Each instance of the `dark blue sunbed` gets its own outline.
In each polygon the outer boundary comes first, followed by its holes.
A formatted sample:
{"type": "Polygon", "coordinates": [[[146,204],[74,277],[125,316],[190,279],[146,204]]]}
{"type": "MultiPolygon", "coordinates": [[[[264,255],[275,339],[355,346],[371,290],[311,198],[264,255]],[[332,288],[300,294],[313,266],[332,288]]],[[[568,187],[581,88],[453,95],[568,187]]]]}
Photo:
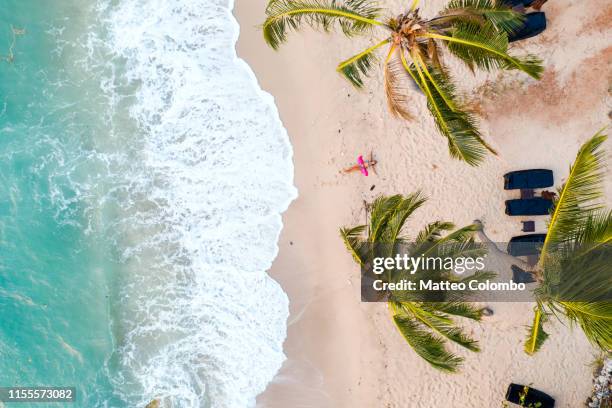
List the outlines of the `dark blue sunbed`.
{"type": "Polygon", "coordinates": [[[532,4],[534,0],[504,0],[504,3],[510,7],[514,7],[521,6],[528,7],[532,4]]]}
{"type": "Polygon", "coordinates": [[[513,32],[508,35],[509,42],[512,42],[526,39],[537,35],[543,32],[546,28],[546,18],[544,12],[533,12],[525,15],[525,19],[522,26],[513,32]]]}
{"type": "Polygon", "coordinates": [[[506,205],[505,214],[512,216],[522,216],[545,215],[549,214],[549,212],[553,205],[553,200],[537,197],[535,198],[506,200],[505,205],[506,205]]]}
{"type": "Polygon", "coordinates": [[[545,240],[547,234],[529,234],[514,237],[510,240],[507,247],[507,251],[509,255],[516,256],[520,256],[539,255],[541,247],[545,240]]]}
{"type": "MultiPolygon", "coordinates": [[[[522,406],[534,407],[537,406],[540,408],[554,408],[555,404],[555,400],[547,394],[536,389],[529,387],[526,395],[524,401],[522,401],[522,406]],[[539,403],[541,405],[535,405],[539,403]]],[[[506,400],[516,404],[521,404],[521,399],[520,395],[525,392],[525,386],[511,383],[506,394],[506,400]]]]}
{"type": "Polygon", "coordinates": [[[509,172],[504,175],[504,189],[508,190],[515,189],[530,189],[550,187],[554,184],[553,173],[551,170],[543,169],[532,169],[530,170],[524,170],[509,172]]]}

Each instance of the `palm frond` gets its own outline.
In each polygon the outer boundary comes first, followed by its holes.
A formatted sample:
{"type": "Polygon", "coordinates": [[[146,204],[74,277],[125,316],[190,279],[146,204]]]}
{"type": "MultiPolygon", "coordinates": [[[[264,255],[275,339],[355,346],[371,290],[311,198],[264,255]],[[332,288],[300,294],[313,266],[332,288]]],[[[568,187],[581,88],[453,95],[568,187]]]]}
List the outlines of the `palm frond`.
{"type": "Polygon", "coordinates": [[[420,192],[416,192],[405,197],[403,197],[396,207],[388,223],[387,230],[388,232],[384,234],[384,241],[392,243],[401,240],[400,234],[407,219],[428,200],[422,196],[420,192]]]}
{"type": "Polygon", "coordinates": [[[525,352],[530,355],[535,354],[541,347],[544,342],[548,337],[548,334],[544,331],[543,324],[547,316],[539,304],[534,311],[534,317],[532,325],[528,327],[527,333],[528,335],[524,347],[525,352]]]}
{"type": "Polygon", "coordinates": [[[427,327],[438,335],[447,339],[456,344],[475,352],[481,351],[478,345],[478,342],[466,335],[459,327],[455,326],[453,320],[438,311],[419,307],[420,305],[413,303],[407,302],[402,305],[410,311],[411,315],[422,325],[427,327]]]}
{"type": "Polygon", "coordinates": [[[482,25],[486,22],[490,22],[498,31],[502,31],[507,33],[511,33],[518,29],[522,24],[524,20],[524,16],[514,10],[502,1],[488,0],[451,0],[440,14],[440,18],[446,21],[450,21],[455,20],[461,22],[482,25]]]}
{"type": "Polygon", "coordinates": [[[394,195],[392,196],[380,196],[375,199],[371,206],[370,213],[370,229],[368,238],[370,242],[376,242],[385,243],[382,240],[389,221],[396,209],[403,199],[402,195],[394,195]]]}
{"type": "Polygon", "coordinates": [[[464,359],[446,350],[443,340],[439,337],[433,335],[419,326],[415,320],[405,315],[399,315],[397,314],[393,316],[393,320],[400,333],[417,354],[427,361],[431,365],[443,371],[452,372],[456,372],[464,359]]]}
{"type": "Polygon", "coordinates": [[[373,67],[376,60],[375,51],[382,46],[388,43],[390,39],[386,39],[372,46],[350,58],[342,62],[338,65],[337,70],[357,88],[363,88],[363,77],[367,77],[370,71],[373,67]]]}
{"type": "Polygon", "coordinates": [[[587,243],[569,242],[557,247],[553,253],[549,254],[541,272],[542,283],[534,292],[540,301],[555,302],[592,302],[607,301],[612,299],[612,247],[609,243],[587,243]]]}
{"type": "Polygon", "coordinates": [[[564,308],[565,314],[570,321],[579,325],[589,341],[603,350],[607,351],[612,349],[612,302],[607,301],[603,302],[561,302],[562,307],[564,308]]]}
{"type": "Polygon", "coordinates": [[[415,243],[419,244],[432,242],[439,239],[442,235],[442,233],[451,230],[455,227],[453,223],[447,222],[437,221],[427,225],[427,226],[420,231],[415,239],[415,243]]]}
{"type": "MultiPolygon", "coordinates": [[[[601,200],[603,188],[602,181],[605,174],[604,162],[605,154],[600,148],[607,137],[600,131],[581,147],[564,184],[559,190],[559,198],[555,201],[548,227],[548,232],[540,254],[539,269],[543,282],[534,292],[540,304],[539,312],[543,313],[541,305],[545,304],[555,316],[564,315],[573,323],[579,326],[591,342],[605,350],[612,349],[612,265],[610,261],[612,254],[612,212],[603,209],[601,200]]],[[[526,344],[526,351],[537,350],[542,342],[536,343],[537,347],[527,347],[533,344],[533,338],[526,344]]]]}
{"type": "Polygon", "coordinates": [[[452,315],[470,319],[476,321],[480,321],[482,317],[482,308],[479,308],[474,305],[469,303],[455,302],[425,302],[421,304],[421,307],[425,309],[434,310],[452,315]]]}
{"type": "Polygon", "coordinates": [[[434,67],[442,72],[444,69],[441,60],[439,50],[435,40],[429,39],[427,42],[427,58],[434,67]]]}
{"type": "Polygon", "coordinates": [[[365,263],[364,254],[363,250],[365,246],[363,236],[365,231],[367,227],[366,225],[361,225],[351,228],[340,228],[340,234],[342,239],[347,249],[351,254],[354,260],[361,265],[361,264],[365,263]]]}
{"type": "Polygon", "coordinates": [[[414,51],[413,56],[413,65],[409,66],[403,57],[404,67],[414,79],[427,97],[427,105],[433,116],[437,127],[441,134],[447,138],[450,153],[452,157],[462,160],[471,165],[476,166],[483,160],[487,151],[497,154],[484,140],[478,129],[476,118],[467,110],[462,107],[457,95],[451,77],[443,71],[439,70],[432,66],[427,66],[419,55],[414,51]]]}
{"type": "Polygon", "coordinates": [[[384,85],[387,103],[389,111],[395,116],[407,120],[411,120],[415,118],[410,112],[407,106],[409,99],[406,89],[402,85],[402,76],[405,75],[400,64],[395,59],[391,59],[385,63],[384,76],[384,85]]]}
{"type": "Polygon", "coordinates": [[[582,244],[574,242],[568,242],[557,248],[555,252],[549,255],[544,265],[543,283],[535,292],[540,301],[545,300],[552,312],[560,318],[561,313],[572,323],[580,327],[590,342],[604,350],[610,350],[612,346],[612,269],[612,247],[607,243],[601,243],[593,245],[585,249],[582,244]]]}
{"type": "Polygon", "coordinates": [[[482,227],[478,224],[473,224],[461,228],[433,242],[433,244],[429,246],[425,249],[423,248],[419,248],[418,253],[421,253],[423,256],[428,255],[439,253],[439,248],[449,243],[471,243],[474,235],[478,231],[480,231],[482,227]]]}
{"type": "MultiPolygon", "coordinates": [[[[493,279],[498,275],[494,272],[488,271],[476,271],[474,274],[460,278],[457,282],[468,284],[469,280],[470,281],[484,282],[493,279]]],[[[457,295],[451,299],[459,302],[463,301],[463,297],[464,292],[460,291],[454,291],[452,295],[457,295]]]]}
{"type": "Polygon", "coordinates": [[[582,146],[570,170],[569,176],[559,192],[559,197],[556,201],[551,216],[545,241],[541,250],[540,265],[544,263],[552,246],[563,242],[576,235],[577,231],[584,225],[593,212],[601,207],[599,200],[602,195],[602,181],[605,174],[604,165],[604,152],[599,149],[607,137],[600,131],[582,146]]]}
{"type": "Polygon", "coordinates": [[[345,0],[341,2],[320,0],[270,0],[266,9],[267,18],[263,25],[264,40],[273,48],[277,49],[281,43],[285,42],[289,31],[296,31],[305,23],[314,28],[329,31],[336,22],[347,37],[364,33],[376,26],[383,24],[375,19],[379,16],[380,10],[375,3],[369,0],[345,0]]]}
{"type": "Polygon", "coordinates": [[[608,210],[603,210],[601,211],[594,211],[590,212],[586,221],[582,227],[577,232],[575,240],[577,244],[585,245],[587,246],[597,244],[606,244],[612,242],[612,211],[608,210]]]}
{"type": "MultiPolygon", "coordinates": [[[[393,315],[393,320],[402,335],[415,352],[433,366],[441,370],[453,372],[457,370],[463,359],[447,350],[446,345],[452,342],[474,352],[479,350],[478,343],[456,324],[454,317],[481,320],[482,310],[473,305],[461,303],[455,299],[432,295],[426,291],[410,291],[409,295],[400,291],[386,298],[393,315]]],[[[397,254],[416,253],[413,244],[403,247],[397,244],[409,243],[403,235],[403,228],[407,219],[426,201],[418,192],[406,196],[398,195],[377,197],[369,207],[370,223],[366,240],[364,236],[367,227],[363,225],[352,228],[342,228],[340,233],[344,243],[356,262],[362,265],[369,265],[381,252],[372,244],[382,244],[383,248],[391,248],[391,253],[383,255],[392,257],[397,254]]],[[[463,247],[464,243],[473,243],[473,233],[481,227],[477,225],[468,226],[442,237],[442,232],[454,229],[453,224],[446,222],[430,223],[419,235],[420,244],[430,247],[435,246],[440,242],[451,246],[456,244],[456,255],[462,251],[469,256],[470,252],[463,247]]],[[[393,282],[403,279],[402,270],[391,275],[384,275],[387,282],[393,282]]],[[[432,278],[439,280],[444,276],[438,271],[433,271],[432,278]]],[[[480,273],[471,276],[478,280],[483,276],[492,276],[486,272],[480,273]]],[[[407,278],[414,276],[409,274],[407,278]]]]}
{"type": "Polygon", "coordinates": [[[435,90],[444,101],[448,108],[453,111],[456,112],[458,108],[454,100],[455,98],[454,94],[455,90],[451,80],[447,73],[432,66],[431,71],[436,70],[433,76],[429,68],[421,56],[419,52],[415,52],[414,55],[415,59],[414,64],[417,68],[417,73],[424,73],[428,83],[432,85],[435,90]],[[440,82],[434,78],[435,73],[439,75],[437,76],[444,79],[440,82]]]}
{"type": "Polygon", "coordinates": [[[474,240],[470,239],[471,240],[459,241],[454,241],[448,242],[443,245],[439,246],[436,256],[455,259],[460,258],[469,258],[474,259],[485,256],[487,252],[486,246],[484,244],[475,242],[474,240]]]}
{"type": "Polygon", "coordinates": [[[540,78],[543,71],[541,60],[534,56],[528,55],[522,58],[512,56],[508,54],[508,38],[506,33],[496,30],[490,22],[480,26],[456,22],[452,30],[452,36],[433,33],[422,33],[421,37],[438,39],[446,42],[450,52],[467,63],[474,64],[483,70],[502,69],[519,69],[536,79],[540,78]]]}

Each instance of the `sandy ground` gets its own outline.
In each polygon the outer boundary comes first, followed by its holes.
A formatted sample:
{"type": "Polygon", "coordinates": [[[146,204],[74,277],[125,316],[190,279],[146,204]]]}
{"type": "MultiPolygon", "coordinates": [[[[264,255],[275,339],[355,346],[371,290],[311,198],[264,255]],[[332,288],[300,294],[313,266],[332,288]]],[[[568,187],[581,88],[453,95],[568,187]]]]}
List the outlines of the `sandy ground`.
{"type": "MultiPolygon", "coordinates": [[[[499,153],[475,169],[449,158],[445,141],[437,133],[420,94],[413,95],[418,121],[407,123],[391,118],[386,109],[379,75],[372,76],[365,91],[356,91],[334,71],[336,64],[364,47],[369,39],[348,40],[340,35],[330,35],[304,30],[275,52],[264,44],[259,26],[263,22],[266,0],[237,0],[235,13],[242,28],[237,52],[254,70],[263,88],[274,96],[294,148],[295,180],[300,195],[285,214],[279,254],[270,273],[281,284],[291,300],[285,364],[267,390],[258,398],[258,407],[274,408],[299,407],[432,407],[479,408],[500,407],[509,382],[528,383],[556,397],[559,407],[581,407],[591,389],[591,366],[595,353],[582,334],[558,323],[549,326],[550,339],[534,358],[521,351],[526,327],[531,321],[531,304],[490,304],[496,313],[479,324],[468,326],[484,350],[477,354],[455,350],[467,358],[461,373],[449,376],[430,367],[411,350],[394,327],[385,304],[361,304],[359,294],[359,271],[339,239],[338,227],[365,222],[363,202],[379,194],[408,193],[421,189],[430,199],[408,225],[414,231],[432,220],[448,220],[463,226],[478,218],[484,221],[489,238],[501,242],[520,234],[520,217],[505,217],[503,200],[517,196],[503,190],[502,175],[509,170],[539,167],[554,169],[556,185],[560,186],[581,143],[609,123],[612,43],[610,18],[612,4],[606,0],[575,1],[553,0],[545,5],[550,25],[543,35],[514,46],[515,52],[533,51],[545,59],[546,73],[539,83],[519,73],[497,73],[474,76],[454,61],[451,65],[464,90],[476,95],[483,118],[482,129],[499,153]],[[373,150],[379,163],[377,176],[339,175],[339,169],[354,164],[356,156],[373,150]]],[[[424,15],[432,15],[445,1],[424,1],[424,15]]],[[[606,186],[608,198],[612,196],[612,176],[606,186]]],[[[384,1],[391,8],[399,11],[399,2],[384,1]]],[[[537,220],[538,231],[545,231],[544,219],[537,220]]]]}

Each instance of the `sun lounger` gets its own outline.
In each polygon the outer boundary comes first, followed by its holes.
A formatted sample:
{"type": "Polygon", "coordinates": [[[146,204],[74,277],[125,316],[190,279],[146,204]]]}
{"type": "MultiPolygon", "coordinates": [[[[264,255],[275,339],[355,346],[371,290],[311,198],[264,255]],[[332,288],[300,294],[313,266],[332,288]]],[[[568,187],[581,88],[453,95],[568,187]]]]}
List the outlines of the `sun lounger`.
{"type": "Polygon", "coordinates": [[[539,197],[528,199],[520,199],[506,200],[505,205],[506,205],[505,214],[512,216],[524,216],[547,215],[552,207],[553,205],[553,201],[539,197]]]}
{"type": "Polygon", "coordinates": [[[531,6],[534,0],[504,0],[504,3],[510,7],[516,7],[520,6],[527,7],[531,6]]]}
{"type": "Polygon", "coordinates": [[[504,189],[508,190],[517,189],[530,189],[550,187],[554,184],[553,173],[551,170],[543,169],[531,169],[529,170],[522,170],[510,172],[504,175],[504,189]]]}
{"type": "Polygon", "coordinates": [[[525,19],[523,23],[523,26],[512,33],[508,35],[509,42],[512,42],[526,39],[537,35],[543,32],[546,28],[546,18],[544,12],[533,12],[525,15],[525,19]]]}
{"type": "MultiPolygon", "coordinates": [[[[522,406],[530,407],[528,406],[543,408],[554,408],[555,404],[555,400],[544,392],[529,387],[522,406]],[[535,404],[540,403],[540,406],[535,404]]],[[[506,395],[506,400],[516,404],[521,404],[520,395],[524,392],[525,386],[511,383],[508,388],[506,395]]]]}
{"type": "Polygon", "coordinates": [[[528,272],[527,272],[516,265],[512,265],[511,267],[513,276],[512,280],[516,283],[526,283],[524,284],[536,282],[534,278],[532,274],[528,272]]]}
{"type": "Polygon", "coordinates": [[[520,256],[539,255],[542,245],[546,237],[546,234],[529,234],[527,235],[515,236],[509,241],[507,249],[508,254],[515,256],[520,256]]]}

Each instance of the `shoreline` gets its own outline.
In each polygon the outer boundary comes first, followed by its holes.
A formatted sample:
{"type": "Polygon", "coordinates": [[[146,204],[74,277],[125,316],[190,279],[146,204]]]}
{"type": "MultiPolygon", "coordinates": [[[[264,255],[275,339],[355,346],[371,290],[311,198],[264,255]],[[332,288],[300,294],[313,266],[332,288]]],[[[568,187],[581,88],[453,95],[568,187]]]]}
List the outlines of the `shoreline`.
{"type": "MultiPolygon", "coordinates": [[[[435,219],[454,221],[459,227],[481,218],[492,241],[502,242],[520,233],[520,217],[505,217],[502,203],[511,196],[503,190],[502,174],[515,169],[544,167],[554,170],[556,188],[563,180],[580,144],[609,122],[607,84],[594,84],[587,99],[597,101],[597,106],[580,106],[560,117],[562,98],[572,101],[580,99],[580,60],[596,61],[589,75],[600,75],[606,71],[605,56],[610,55],[610,49],[589,49],[588,39],[574,38],[581,29],[580,21],[560,28],[556,21],[567,21],[573,9],[568,0],[562,0],[544,7],[553,20],[544,35],[516,47],[535,52],[544,51],[547,70],[540,84],[506,72],[502,75],[515,89],[498,89],[488,84],[497,74],[475,78],[466,75],[461,84],[482,97],[482,129],[501,156],[489,158],[476,170],[449,158],[446,145],[433,128],[433,122],[423,113],[424,101],[413,95],[420,119],[408,126],[388,116],[376,73],[368,82],[364,91],[356,91],[335,72],[335,64],[368,41],[323,34],[307,29],[293,34],[277,53],[266,46],[257,27],[264,19],[265,0],[250,1],[238,0],[233,11],[241,28],[236,51],[253,70],[261,87],[272,95],[294,150],[294,184],[300,193],[283,214],[283,227],[278,245],[280,250],[269,273],[288,295],[290,312],[284,349],[287,358],[278,374],[256,401],[258,407],[316,406],[321,407],[408,407],[452,406],[457,408],[500,405],[509,382],[532,384],[556,397],[560,407],[576,406],[588,398],[591,387],[590,363],[594,350],[579,331],[571,331],[557,323],[550,326],[551,337],[542,351],[530,358],[521,348],[532,305],[492,303],[495,315],[467,328],[480,341],[483,351],[477,354],[452,349],[467,360],[459,374],[449,375],[434,370],[416,356],[396,331],[384,304],[362,304],[359,297],[359,272],[337,235],[340,227],[364,222],[363,203],[379,194],[406,193],[421,190],[430,198],[408,226],[413,229],[435,219]],[[357,154],[369,154],[371,149],[379,162],[378,176],[341,175],[338,170],[353,163],[357,154]],[[562,54],[559,43],[566,39],[574,47],[571,55],[562,54]],[[529,106],[515,105],[516,98],[528,98],[529,106]],[[563,69],[552,64],[566,58],[563,69]]],[[[598,0],[582,13],[599,15],[607,4],[598,0]]],[[[545,229],[544,221],[537,219],[537,233],[545,229]]],[[[606,192],[610,202],[612,183],[607,179],[606,192]]],[[[437,8],[444,1],[435,0],[426,8],[437,8]]]]}
{"type": "MultiPolygon", "coordinates": [[[[282,158],[288,163],[291,189],[289,193],[289,198],[283,203],[278,205],[274,213],[279,219],[280,226],[278,229],[274,242],[274,253],[271,258],[271,264],[277,258],[280,250],[278,243],[284,227],[283,219],[284,215],[292,203],[298,198],[299,194],[298,190],[295,185],[295,172],[293,164],[294,151],[286,128],[280,116],[279,111],[274,96],[262,87],[254,71],[245,59],[241,58],[238,52],[238,45],[242,32],[238,19],[235,14],[236,4],[239,0],[229,0],[229,6],[227,10],[228,17],[232,24],[232,43],[234,48],[232,49],[234,62],[239,65],[243,71],[247,74],[254,87],[257,94],[264,102],[273,113],[275,122],[281,130],[281,136],[286,145],[288,150],[287,157],[282,158]]],[[[290,301],[287,294],[276,279],[268,273],[270,265],[263,272],[265,278],[270,280],[273,284],[278,286],[284,297],[284,301],[287,307],[283,308],[286,315],[286,319],[290,319],[289,307],[290,301]]],[[[285,329],[284,334],[285,337],[281,344],[281,350],[286,361],[287,356],[282,345],[286,340],[287,336],[285,329]]],[[[275,379],[271,378],[268,386],[275,379]]],[[[282,370],[281,366],[278,370],[282,370]]],[[[266,386],[262,392],[268,387],[266,386]]]]}

